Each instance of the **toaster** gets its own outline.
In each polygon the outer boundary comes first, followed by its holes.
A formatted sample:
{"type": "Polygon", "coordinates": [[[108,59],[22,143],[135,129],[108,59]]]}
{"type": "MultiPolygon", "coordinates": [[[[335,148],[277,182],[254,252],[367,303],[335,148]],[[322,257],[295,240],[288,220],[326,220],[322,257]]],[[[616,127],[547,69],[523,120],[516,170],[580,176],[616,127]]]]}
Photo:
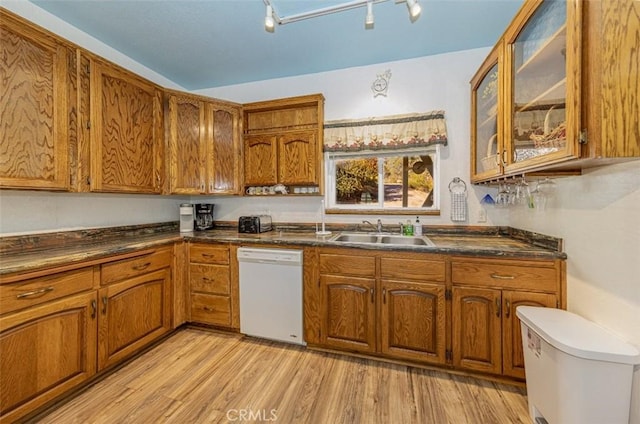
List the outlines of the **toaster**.
{"type": "Polygon", "coordinates": [[[238,224],[238,233],[260,233],[267,232],[272,230],[272,220],[271,216],[267,215],[255,215],[251,216],[240,216],[238,224]]]}

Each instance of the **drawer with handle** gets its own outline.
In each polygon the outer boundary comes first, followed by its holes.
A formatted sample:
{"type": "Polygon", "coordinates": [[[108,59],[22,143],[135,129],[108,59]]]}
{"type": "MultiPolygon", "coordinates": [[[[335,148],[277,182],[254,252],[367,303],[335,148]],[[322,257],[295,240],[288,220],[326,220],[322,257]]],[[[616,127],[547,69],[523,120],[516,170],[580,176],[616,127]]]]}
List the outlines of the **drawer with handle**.
{"type": "Polygon", "coordinates": [[[190,262],[195,263],[216,264],[225,265],[229,264],[229,246],[201,245],[191,245],[189,250],[190,262]]]}
{"type": "Polygon", "coordinates": [[[499,260],[493,261],[481,259],[468,258],[452,261],[451,266],[452,284],[458,284],[488,286],[539,291],[554,292],[559,289],[560,273],[553,261],[515,261],[499,260]]]}
{"type": "Polygon", "coordinates": [[[0,315],[43,303],[87,290],[91,290],[94,286],[94,277],[97,281],[98,275],[98,267],[87,267],[76,270],[57,273],[43,277],[28,279],[20,282],[0,285],[0,315]]]}
{"type": "Polygon", "coordinates": [[[139,256],[108,263],[102,265],[101,272],[101,285],[107,285],[119,281],[171,266],[172,260],[172,251],[169,247],[156,250],[152,250],[139,256]]]}
{"type": "Polygon", "coordinates": [[[201,292],[215,294],[226,295],[230,295],[230,274],[228,266],[216,265],[190,264],[189,271],[189,278],[191,291],[201,292]]]}

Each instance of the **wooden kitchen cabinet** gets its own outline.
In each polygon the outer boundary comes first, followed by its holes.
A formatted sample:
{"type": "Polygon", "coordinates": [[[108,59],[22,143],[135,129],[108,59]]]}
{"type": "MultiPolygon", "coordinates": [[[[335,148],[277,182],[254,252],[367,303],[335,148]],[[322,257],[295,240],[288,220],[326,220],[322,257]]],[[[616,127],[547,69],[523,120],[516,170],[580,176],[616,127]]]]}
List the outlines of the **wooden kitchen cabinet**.
{"type": "Polygon", "coordinates": [[[502,131],[503,120],[500,116],[503,112],[503,85],[500,76],[503,72],[503,45],[502,41],[495,46],[490,54],[485,60],[471,81],[471,102],[472,106],[471,125],[471,173],[473,181],[497,177],[503,174],[503,166],[502,157],[504,137],[502,131]]]}
{"type": "Polygon", "coordinates": [[[640,48],[640,23],[628,17],[640,14],[640,6],[637,1],[602,2],[527,0],[506,30],[504,35],[471,81],[472,97],[472,154],[471,173],[473,183],[492,181],[502,177],[540,171],[578,171],[582,168],[640,157],[640,137],[635,129],[640,126],[640,97],[627,95],[639,91],[640,68],[632,53],[640,48]],[[497,106],[489,100],[494,87],[497,94],[497,106]],[[494,123],[494,106],[497,113],[494,123]]]}
{"type": "Polygon", "coordinates": [[[167,134],[169,142],[169,191],[175,194],[237,194],[240,189],[240,106],[219,102],[204,97],[175,92],[167,92],[166,106],[167,120],[167,134]]]}
{"type": "Polygon", "coordinates": [[[403,358],[438,364],[445,364],[446,357],[445,285],[440,284],[431,284],[387,281],[381,280],[381,314],[380,318],[381,338],[381,353],[395,357],[403,358]]]}
{"type": "Polygon", "coordinates": [[[436,255],[392,252],[382,252],[379,259],[380,309],[380,353],[397,358],[406,359],[435,364],[444,364],[446,360],[446,301],[445,297],[446,265],[444,258],[436,255]]]}
{"type": "Polygon", "coordinates": [[[277,143],[276,136],[272,135],[259,135],[255,136],[245,136],[244,145],[244,182],[245,186],[255,186],[272,185],[277,183],[278,179],[277,169],[278,169],[277,143]]]}
{"type": "Polygon", "coordinates": [[[102,192],[162,193],[164,181],[164,142],[162,96],[160,88],[136,75],[100,59],[91,57],[89,70],[90,78],[90,137],[91,141],[90,190],[102,192]]]}
{"type": "Polygon", "coordinates": [[[191,244],[189,250],[189,277],[191,306],[190,313],[192,322],[235,329],[239,329],[239,306],[237,268],[234,263],[235,251],[229,245],[191,244]]]}
{"type": "Polygon", "coordinates": [[[361,352],[376,352],[376,322],[375,279],[349,276],[321,275],[320,282],[323,294],[322,327],[323,342],[326,346],[361,352]]]}
{"type": "Polygon", "coordinates": [[[502,348],[501,325],[501,291],[496,289],[480,288],[454,287],[452,309],[453,336],[452,350],[454,367],[497,374],[502,372],[502,348]]]}
{"type": "Polygon", "coordinates": [[[240,105],[218,102],[211,102],[207,108],[212,137],[211,148],[211,164],[208,169],[210,182],[209,193],[214,194],[239,194],[241,189],[241,149],[242,145],[241,138],[241,109],[240,105]]]}
{"type": "Polygon", "coordinates": [[[279,184],[290,186],[318,186],[322,190],[323,166],[322,154],[323,132],[323,117],[324,97],[320,94],[252,103],[243,105],[244,119],[244,187],[279,184]]]}
{"type": "Polygon", "coordinates": [[[102,288],[98,291],[99,303],[98,371],[104,369],[119,362],[171,330],[172,314],[171,276],[172,268],[172,249],[167,247],[143,252],[136,257],[108,263],[102,265],[101,280],[102,288]]]}
{"type": "Polygon", "coordinates": [[[524,379],[525,377],[524,356],[520,321],[515,313],[518,306],[557,307],[558,302],[556,294],[542,293],[524,292],[509,290],[502,290],[502,297],[504,313],[502,322],[503,350],[503,364],[502,375],[524,379]]]}
{"type": "Polygon", "coordinates": [[[93,290],[67,296],[8,314],[0,314],[0,385],[2,389],[0,396],[0,420],[4,422],[13,422],[92,377],[96,372],[97,330],[96,305],[96,292],[93,290]]]}
{"type": "Polygon", "coordinates": [[[520,323],[515,313],[515,307],[522,305],[549,307],[561,307],[563,265],[555,261],[496,260],[473,258],[453,258],[452,263],[452,349],[453,365],[458,368],[524,379],[524,360],[520,330],[520,323]]]}
{"type": "Polygon", "coordinates": [[[169,153],[169,174],[170,192],[174,194],[198,194],[206,192],[206,163],[207,141],[205,102],[198,98],[184,95],[173,94],[168,97],[168,118],[166,123],[168,127],[169,153]]]}
{"type": "Polygon", "coordinates": [[[372,353],[376,351],[376,258],[353,250],[340,250],[334,251],[321,249],[319,256],[319,283],[321,290],[321,341],[324,346],[354,351],[372,353]]]}
{"type": "Polygon", "coordinates": [[[0,8],[0,74],[2,78],[2,95],[0,105],[1,127],[0,152],[0,188],[13,188],[59,190],[70,190],[71,180],[70,151],[75,148],[75,115],[77,106],[75,64],[76,59],[75,50],[52,35],[16,17],[0,8]]]}
{"type": "Polygon", "coordinates": [[[446,268],[444,258],[435,255],[387,252],[360,252],[325,249],[320,249],[319,260],[319,273],[321,292],[322,342],[325,346],[355,351],[381,354],[390,357],[437,364],[446,363],[446,311],[445,292],[446,268]]]}
{"type": "Polygon", "coordinates": [[[318,165],[321,161],[318,157],[318,148],[317,131],[307,131],[288,133],[277,137],[279,154],[278,159],[278,182],[285,185],[296,185],[317,184],[318,181],[317,172],[319,172],[318,165]]]}

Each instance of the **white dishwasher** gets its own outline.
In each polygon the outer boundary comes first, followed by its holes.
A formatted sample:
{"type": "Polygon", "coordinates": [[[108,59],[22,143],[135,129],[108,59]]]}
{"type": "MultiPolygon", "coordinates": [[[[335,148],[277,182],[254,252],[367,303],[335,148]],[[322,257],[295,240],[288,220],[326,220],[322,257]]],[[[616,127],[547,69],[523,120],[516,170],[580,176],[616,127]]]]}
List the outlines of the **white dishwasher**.
{"type": "Polygon", "coordinates": [[[303,309],[302,305],[303,259],[303,254],[302,250],[278,249],[248,248],[238,248],[237,255],[239,264],[240,308],[240,331],[247,335],[298,344],[305,344],[303,337],[303,309]]]}

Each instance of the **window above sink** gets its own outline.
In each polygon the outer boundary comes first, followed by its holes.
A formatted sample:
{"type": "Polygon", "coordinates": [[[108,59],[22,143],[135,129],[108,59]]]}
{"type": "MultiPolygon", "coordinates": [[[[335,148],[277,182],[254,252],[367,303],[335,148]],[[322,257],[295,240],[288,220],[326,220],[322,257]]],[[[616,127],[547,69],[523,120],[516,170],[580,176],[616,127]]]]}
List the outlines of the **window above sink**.
{"type": "Polygon", "coordinates": [[[444,111],[436,110],[431,112],[324,122],[325,186],[327,213],[358,214],[382,214],[439,215],[439,159],[441,146],[448,145],[444,111]]]}

